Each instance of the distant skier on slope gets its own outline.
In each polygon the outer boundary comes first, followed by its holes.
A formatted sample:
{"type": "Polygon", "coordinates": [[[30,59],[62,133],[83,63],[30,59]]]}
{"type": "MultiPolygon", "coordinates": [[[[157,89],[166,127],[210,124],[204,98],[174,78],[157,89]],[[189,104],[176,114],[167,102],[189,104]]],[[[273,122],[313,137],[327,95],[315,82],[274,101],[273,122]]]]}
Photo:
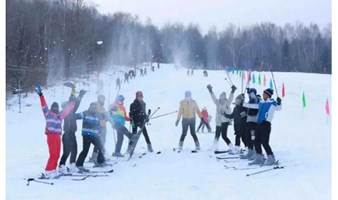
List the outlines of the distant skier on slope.
{"type": "Polygon", "coordinates": [[[121,89],[121,79],[118,77],[116,80],[116,89],[119,90],[121,89]]]}
{"type": "Polygon", "coordinates": [[[135,136],[137,132],[137,129],[142,127],[144,128],[143,129],[142,132],[147,144],[147,148],[149,152],[153,152],[153,150],[151,142],[149,138],[147,130],[145,126],[143,127],[144,124],[146,122],[149,120],[146,111],[146,104],[143,99],[143,94],[141,91],[137,91],[136,93],[136,97],[134,101],[130,106],[130,110],[129,114],[130,120],[132,127],[132,131],[135,136]]]}
{"type": "Polygon", "coordinates": [[[178,116],[175,124],[177,127],[182,116],[182,134],[180,138],[178,150],[180,151],[184,148],[183,147],[184,140],[187,134],[188,128],[190,128],[190,134],[191,134],[193,138],[195,143],[196,151],[200,150],[200,144],[197,136],[195,130],[196,119],[195,116],[197,113],[198,117],[202,117],[198,106],[195,100],[192,99],[192,95],[190,91],[186,91],[185,94],[185,99],[180,102],[178,116]]]}
{"type": "Polygon", "coordinates": [[[98,149],[97,166],[105,166],[105,158],[103,152],[101,140],[99,135],[101,126],[100,125],[100,121],[107,118],[108,117],[104,114],[97,112],[97,103],[91,103],[87,111],[75,114],[77,119],[83,119],[82,126],[83,148],[83,149],[78,158],[76,162],[76,166],[81,174],[83,172],[88,172],[89,170],[83,167],[84,162],[87,156],[91,144],[93,144],[94,148],[98,149]]]}
{"type": "Polygon", "coordinates": [[[79,95],[76,99],[75,94],[75,87],[76,86],[72,85],[72,91],[68,102],[63,102],[62,107],[64,110],[65,108],[69,102],[70,101],[75,100],[75,106],[73,111],[64,119],[64,123],[63,127],[64,133],[62,137],[63,152],[59,165],[59,172],[64,173],[68,171],[75,171],[76,166],[75,165],[77,154],[77,145],[76,136],[75,134],[77,130],[76,116],[75,115],[76,111],[77,111],[81,101],[86,92],[85,90],[81,90],[79,95]],[[66,161],[70,154],[70,165],[67,169],[66,165],[66,161]]]}
{"type": "Polygon", "coordinates": [[[224,140],[230,149],[230,151],[235,151],[235,150],[230,140],[227,136],[227,130],[231,119],[228,118],[224,116],[224,113],[229,114],[231,113],[231,108],[230,108],[232,100],[233,100],[235,90],[237,89],[234,85],[231,87],[231,91],[228,99],[226,96],[226,93],[224,92],[221,93],[218,100],[212,90],[212,86],[207,84],[207,88],[210,94],[212,99],[216,106],[216,128],[214,142],[214,147],[215,151],[218,150],[218,143],[220,135],[222,135],[223,140],[224,140]]]}
{"type": "Polygon", "coordinates": [[[113,155],[115,157],[123,157],[122,153],[121,155],[121,150],[123,142],[124,136],[125,135],[129,138],[130,142],[134,142],[134,135],[128,131],[128,130],[125,126],[125,121],[130,121],[125,108],[123,104],[124,102],[124,96],[120,95],[118,95],[115,100],[115,101],[109,110],[110,114],[110,120],[114,129],[117,131],[117,141],[113,155]]]}
{"type": "Polygon", "coordinates": [[[277,96],[277,102],[270,97],[273,95],[273,90],[269,88],[263,91],[263,101],[259,102],[259,104],[245,104],[246,107],[251,108],[258,108],[258,113],[257,117],[258,119],[257,123],[258,123],[256,138],[255,143],[256,143],[255,147],[257,155],[256,159],[249,164],[255,164],[262,165],[260,164],[269,165],[273,165],[276,161],[273,153],[269,143],[270,139],[271,128],[271,124],[273,117],[275,111],[281,110],[281,98],[277,96]],[[267,155],[267,159],[265,161],[261,146],[263,146],[265,151],[267,155]]]}
{"type": "Polygon", "coordinates": [[[241,138],[245,147],[247,147],[247,141],[245,136],[246,126],[246,114],[247,108],[243,107],[244,99],[244,94],[241,94],[237,96],[235,100],[235,106],[232,113],[230,114],[228,114],[224,113],[225,117],[229,118],[230,119],[234,119],[234,123],[235,141],[235,152],[233,153],[240,153],[240,144],[241,138]]]}
{"type": "Polygon", "coordinates": [[[202,134],[204,131],[204,127],[206,126],[208,130],[209,134],[211,132],[211,128],[209,124],[210,118],[209,120],[210,116],[209,115],[206,107],[205,106],[202,110],[201,115],[202,115],[200,123],[197,129],[197,132],[199,132],[199,131],[202,127],[202,134]]]}
{"type": "Polygon", "coordinates": [[[241,159],[255,160],[256,158],[256,153],[254,149],[254,145],[256,136],[257,126],[257,118],[258,108],[251,108],[253,107],[248,108],[247,105],[250,104],[254,105],[258,105],[259,101],[259,97],[257,94],[257,90],[254,88],[247,88],[247,93],[249,97],[249,99],[248,103],[244,103],[243,106],[247,108],[247,113],[246,128],[245,135],[247,142],[248,147],[248,151],[247,154],[241,156],[241,159]]]}
{"type": "Polygon", "coordinates": [[[36,85],[35,89],[40,98],[41,105],[46,122],[45,133],[47,137],[47,141],[49,152],[49,158],[45,170],[45,172],[41,174],[43,178],[53,178],[58,177],[59,173],[56,169],[58,164],[58,160],[60,155],[61,143],[61,138],[60,136],[62,132],[62,120],[70,114],[74,108],[75,104],[74,100],[70,101],[60,113],[58,103],[53,102],[49,110],[44,96],[40,85],[36,85]]]}

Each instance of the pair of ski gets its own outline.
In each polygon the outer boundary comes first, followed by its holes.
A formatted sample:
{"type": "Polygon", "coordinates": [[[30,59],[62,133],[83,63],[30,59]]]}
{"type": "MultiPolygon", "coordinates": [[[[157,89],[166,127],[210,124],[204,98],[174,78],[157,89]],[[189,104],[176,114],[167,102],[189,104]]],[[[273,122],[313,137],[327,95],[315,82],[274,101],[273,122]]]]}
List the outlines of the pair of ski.
{"type": "MultiPolygon", "coordinates": [[[[147,122],[144,122],[139,130],[136,134],[135,139],[131,142],[130,142],[128,146],[128,150],[127,150],[129,154],[129,156],[127,160],[128,161],[132,158],[135,149],[139,139],[142,133],[144,128],[145,128],[147,122]]],[[[154,115],[155,114],[159,111],[160,107],[157,107],[157,108],[152,114],[150,110],[148,110],[148,119],[151,119],[154,115]]]]}
{"type": "Polygon", "coordinates": [[[274,170],[283,169],[286,167],[284,166],[280,166],[279,164],[279,160],[278,160],[273,164],[275,165],[270,166],[266,166],[262,165],[255,167],[245,167],[241,168],[234,166],[229,166],[225,165],[223,166],[227,169],[240,170],[247,170],[258,169],[263,167],[267,169],[262,169],[254,172],[248,173],[246,175],[247,177],[255,175],[264,173],[269,172],[274,170]]]}
{"type": "Polygon", "coordinates": [[[47,180],[56,180],[62,177],[78,177],[76,178],[71,179],[75,181],[80,181],[85,180],[91,177],[104,177],[109,176],[109,174],[114,172],[113,168],[108,170],[100,171],[92,171],[80,173],[65,173],[53,178],[54,179],[49,179],[39,176],[41,177],[35,178],[30,178],[24,179],[27,181],[26,185],[29,186],[31,182],[39,183],[44,184],[50,185],[54,185],[54,182],[47,180]]]}

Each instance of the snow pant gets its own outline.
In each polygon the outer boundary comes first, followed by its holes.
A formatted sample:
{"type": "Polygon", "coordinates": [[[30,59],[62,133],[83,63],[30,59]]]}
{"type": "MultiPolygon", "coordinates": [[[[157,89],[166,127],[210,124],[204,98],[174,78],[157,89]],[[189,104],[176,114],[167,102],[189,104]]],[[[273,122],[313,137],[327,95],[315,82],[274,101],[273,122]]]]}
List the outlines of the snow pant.
{"type": "Polygon", "coordinates": [[[253,150],[256,138],[256,135],[257,123],[253,122],[248,122],[246,123],[246,127],[245,136],[247,141],[247,145],[248,149],[253,150]]]}
{"type": "MultiPolygon", "coordinates": [[[[106,135],[107,130],[106,127],[101,127],[98,135],[99,138],[101,143],[101,150],[103,154],[104,156],[106,151],[106,149],[105,151],[106,135]]],[[[92,154],[92,157],[96,162],[98,154],[99,150],[99,148],[97,147],[95,147],[92,154]]]]}
{"type": "MultiPolygon", "coordinates": [[[[148,135],[146,127],[144,126],[143,130],[142,131],[142,132],[147,144],[151,144],[151,142],[148,135]]],[[[133,125],[132,128],[132,132],[134,135],[137,134],[137,129],[143,127],[140,125],[133,125]]]]}
{"type": "Polygon", "coordinates": [[[231,144],[231,142],[229,138],[227,136],[227,131],[229,123],[228,122],[224,122],[220,124],[222,125],[220,126],[216,126],[215,136],[215,140],[217,140],[218,141],[220,137],[221,134],[224,141],[225,141],[227,145],[231,144]]]}
{"type": "Polygon", "coordinates": [[[63,152],[59,165],[65,165],[66,161],[70,154],[70,163],[74,163],[76,162],[77,150],[77,143],[76,139],[75,132],[65,132],[62,137],[63,148],[63,152]]]}
{"type": "Polygon", "coordinates": [[[127,128],[125,126],[121,126],[121,127],[116,128],[117,132],[117,142],[115,148],[115,154],[120,154],[121,152],[122,145],[123,143],[124,135],[126,135],[130,140],[133,136],[133,134],[129,132],[127,128]]]}
{"type": "Polygon", "coordinates": [[[206,126],[209,132],[211,132],[211,128],[208,122],[205,122],[202,118],[198,127],[197,132],[199,132],[199,131],[202,127],[202,132],[204,132],[204,127],[206,126]]]}
{"type": "Polygon", "coordinates": [[[57,168],[58,160],[60,156],[61,142],[61,138],[59,134],[47,134],[47,141],[49,152],[49,158],[46,166],[45,169],[47,171],[55,170],[57,168]]]}
{"type": "Polygon", "coordinates": [[[271,127],[271,123],[267,121],[262,122],[264,123],[258,125],[257,130],[256,138],[255,143],[255,149],[257,154],[262,154],[262,149],[261,147],[262,145],[267,155],[273,155],[273,153],[269,143],[270,139],[271,127]]]}
{"type": "Polygon", "coordinates": [[[241,127],[236,130],[235,131],[235,144],[236,146],[240,146],[240,145],[241,139],[243,143],[246,148],[248,146],[246,137],[245,136],[245,127],[241,127]]]}
{"type": "Polygon", "coordinates": [[[95,147],[99,148],[98,156],[97,161],[100,164],[104,162],[105,160],[104,156],[101,150],[101,142],[98,136],[93,136],[83,135],[83,149],[78,158],[76,164],[77,167],[82,166],[83,166],[84,162],[89,150],[91,144],[95,145],[94,146],[95,149],[95,147]]]}
{"type": "Polygon", "coordinates": [[[199,141],[195,131],[195,120],[196,122],[195,118],[183,118],[182,121],[182,134],[180,138],[180,143],[182,143],[182,145],[187,134],[188,128],[190,128],[190,133],[193,138],[194,141],[196,145],[198,144],[199,146],[199,141]]]}

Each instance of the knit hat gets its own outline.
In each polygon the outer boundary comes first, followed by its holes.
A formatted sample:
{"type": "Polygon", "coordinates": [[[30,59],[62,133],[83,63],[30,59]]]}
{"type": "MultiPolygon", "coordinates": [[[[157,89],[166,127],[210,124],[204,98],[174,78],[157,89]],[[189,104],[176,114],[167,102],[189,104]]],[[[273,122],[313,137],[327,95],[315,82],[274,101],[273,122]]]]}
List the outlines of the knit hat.
{"type": "Polygon", "coordinates": [[[264,94],[268,95],[269,97],[270,98],[273,94],[273,90],[269,88],[265,90],[264,89],[264,94]]]}
{"type": "Polygon", "coordinates": [[[250,88],[248,94],[249,92],[249,94],[253,92],[256,96],[257,92],[258,91],[254,88],[250,88]]]}
{"type": "Polygon", "coordinates": [[[185,94],[186,99],[187,98],[191,98],[192,94],[191,95],[191,91],[186,91],[185,94]]]}
{"type": "Polygon", "coordinates": [[[143,94],[142,91],[137,91],[136,94],[136,98],[141,97],[143,98],[143,94]]]}
{"type": "Polygon", "coordinates": [[[125,101],[123,100],[125,99],[123,95],[118,95],[115,100],[121,102],[125,101]]]}

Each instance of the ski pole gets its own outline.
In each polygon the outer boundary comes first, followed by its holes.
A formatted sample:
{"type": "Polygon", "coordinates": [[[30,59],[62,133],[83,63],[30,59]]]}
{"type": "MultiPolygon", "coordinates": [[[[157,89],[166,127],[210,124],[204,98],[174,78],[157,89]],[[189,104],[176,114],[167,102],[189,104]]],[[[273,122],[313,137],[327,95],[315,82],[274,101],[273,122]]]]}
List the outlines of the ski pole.
{"type": "Polygon", "coordinates": [[[29,186],[30,184],[30,182],[35,182],[44,184],[53,185],[55,184],[53,182],[49,182],[36,180],[33,178],[28,178],[27,180],[27,184],[25,185],[29,186]]]}
{"type": "Polygon", "coordinates": [[[170,112],[155,116],[149,119],[154,119],[169,115],[177,113],[179,111],[175,110],[177,111],[170,112]]]}
{"type": "Polygon", "coordinates": [[[275,167],[268,169],[259,171],[252,173],[246,174],[246,176],[250,176],[263,173],[266,172],[278,169],[282,169],[285,167],[283,166],[275,166],[275,167]]]}
{"type": "Polygon", "coordinates": [[[274,75],[272,71],[270,71],[271,73],[274,85],[274,89],[275,87],[277,97],[279,97],[277,87],[275,81],[274,75]]]}

